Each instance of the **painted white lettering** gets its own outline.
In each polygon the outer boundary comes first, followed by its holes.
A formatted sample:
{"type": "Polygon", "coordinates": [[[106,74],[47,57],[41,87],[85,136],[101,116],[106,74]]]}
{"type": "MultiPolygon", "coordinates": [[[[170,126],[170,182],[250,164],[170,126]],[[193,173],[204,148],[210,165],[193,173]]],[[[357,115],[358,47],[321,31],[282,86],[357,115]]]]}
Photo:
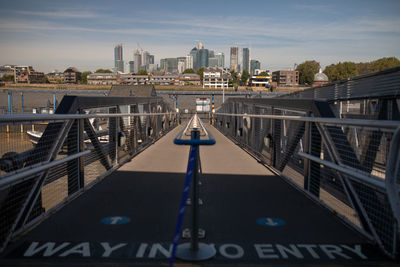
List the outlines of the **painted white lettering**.
{"type": "Polygon", "coordinates": [[[138,250],[136,254],[136,258],[143,258],[145,252],[147,247],[148,247],[148,244],[146,243],[141,243],[138,250]]]}
{"type": "Polygon", "coordinates": [[[318,247],[316,245],[304,244],[300,244],[296,246],[299,248],[305,248],[310,254],[314,259],[320,259],[320,256],[314,251],[314,248],[318,247]]]}
{"type": "Polygon", "coordinates": [[[362,253],[361,249],[361,245],[355,245],[355,248],[354,249],[346,245],[342,245],[340,246],[351,251],[358,255],[361,259],[368,259],[368,257],[362,253]]]}
{"type": "Polygon", "coordinates": [[[219,249],[220,254],[226,258],[231,259],[238,259],[243,257],[244,253],[244,252],[243,248],[238,245],[234,244],[224,244],[220,246],[219,249]],[[236,251],[233,253],[228,253],[227,251],[228,249],[232,250],[232,249],[236,251]]]}
{"type": "Polygon", "coordinates": [[[335,254],[342,258],[347,259],[352,259],[349,256],[343,253],[342,254],[342,250],[339,246],[333,245],[319,245],[323,252],[331,259],[335,259],[337,258],[333,255],[335,254]]]}
{"type": "Polygon", "coordinates": [[[254,246],[258,255],[259,258],[262,259],[274,259],[279,258],[279,256],[275,254],[273,254],[274,252],[274,248],[273,250],[272,244],[254,244],[254,246]]]}
{"type": "Polygon", "coordinates": [[[70,249],[59,255],[61,257],[65,257],[71,254],[82,254],[83,257],[89,257],[91,256],[90,251],[90,246],[88,242],[84,242],[75,246],[70,249]]]}
{"type": "Polygon", "coordinates": [[[149,253],[149,258],[155,258],[155,257],[158,251],[159,252],[165,256],[163,257],[169,258],[171,255],[172,249],[172,245],[170,245],[168,250],[164,248],[161,244],[157,243],[155,244],[153,244],[149,253]]]}
{"type": "Polygon", "coordinates": [[[99,243],[101,244],[104,250],[104,252],[102,256],[103,257],[109,257],[113,251],[114,251],[122,247],[127,245],[127,243],[121,243],[113,247],[110,246],[108,242],[103,242],[99,243]]]}
{"type": "Polygon", "coordinates": [[[286,259],[289,258],[288,253],[296,257],[296,258],[303,259],[304,257],[300,251],[295,245],[291,244],[288,246],[291,248],[288,248],[282,245],[278,244],[276,244],[276,247],[279,252],[282,256],[282,257],[286,259]]]}
{"type": "Polygon", "coordinates": [[[41,246],[39,247],[38,248],[39,242],[32,242],[28,249],[25,251],[24,255],[25,257],[29,257],[34,255],[42,250],[45,250],[43,254],[44,257],[49,257],[53,255],[62,249],[66,247],[70,244],[69,242],[65,242],[60,245],[56,247],[55,246],[55,242],[47,242],[41,246]]]}

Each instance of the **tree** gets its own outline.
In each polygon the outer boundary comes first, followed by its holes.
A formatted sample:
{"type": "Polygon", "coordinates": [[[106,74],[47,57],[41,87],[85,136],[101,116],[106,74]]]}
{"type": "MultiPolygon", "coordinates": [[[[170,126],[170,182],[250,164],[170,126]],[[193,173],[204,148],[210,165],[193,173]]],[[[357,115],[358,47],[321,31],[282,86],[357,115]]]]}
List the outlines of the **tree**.
{"type": "Polygon", "coordinates": [[[241,83],[242,85],[246,85],[247,81],[250,76],[248,71],[247,70],[243,70],[241,77],[241,83]]]}
{"type": "Polygon", "coordinates": [[[205,67],[201,68],[197,71],[197,73],[200,77],[200,81],[202,85],[203,83],[203,76],[204,72],[204,68],[205,67]]]}
{"type": "Polygon", "coordinates": [[[194,74],[195,73],[194,69],[190,68],[189,69],[185,69],[183,72],[183,74],[194,74]]]}
{"type": "Polygon", "coordinates": [[[239,79],[238,77],[238,73],[233,70],[231,71],[232,83],[232,84],[236,91],[238,88],[238,83],[239,79]]]}
{"type": "Polygon", "coordinates": [[[299,71],[299,83],[302,84],[308,84],[308,85],[312,84],[314,80],[314,76],[319,70],[320,66],[319,62],[317,62],[314,60],[310,61],[306,61],[297,66],[296,70],[299,71]]]}
{"type": "Polygon", "coordinates": [[[97,69],[95,73],[112,73],[112,71],[108,69],[98,69],[98,71],[97,69]]]}
{"type": "Polygon", "coordinates": [[[358,72],[356,63],[352,62],[340,62],[337,64],[332,64],[326,67],[324,71],[324,72],[328,77],[331,82],[342,80],[353,77],[358,75],[358,72]]]}
{"type": "Polygon", "coordinates": [[[395,67],[400,66],[400,61],[395,57],[386,57],[370,62],[369,65],[369,69],[371,72],[375,72],[380,71],[386,69],[395,67]]]}
{"type": "Polygon", "coordinates": [[[93,73],[90,71],[86,71],[82,73],[81,77],[82,81],[81,79],[81,84],[87,84],[87,76],[93,73]]]}
{"type": "Polygon", "coordinates": [[[50,82],[47,76],[44,76],[42,80],[43,82],[44,83],[49,84],[50,82]]]}
{"type": "Polygon", "coordinates": [[[264,71],[260,73],[259,72],[258,76],[268,76],[268,72],[264,71]]]}
{"type": "Polygon", "coordinates": [[[143,69],[141,70],[139,70],[137,74],[138,75],[148,75],[147,71],[143,69]]]}
{"type": "Polygon", "coordinates": [[[5,82],[10,82],[14,81],[14,75],[10,74],[6,74],[2,76],[1,80],[5,82]]]}

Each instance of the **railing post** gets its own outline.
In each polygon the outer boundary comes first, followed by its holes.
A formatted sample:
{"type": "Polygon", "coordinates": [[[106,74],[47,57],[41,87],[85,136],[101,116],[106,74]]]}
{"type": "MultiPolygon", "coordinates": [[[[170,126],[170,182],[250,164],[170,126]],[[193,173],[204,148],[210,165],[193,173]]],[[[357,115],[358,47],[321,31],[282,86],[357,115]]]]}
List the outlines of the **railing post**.
{"type": "MultiPolygon", "coordinates": [[[[84,121],[83,119],[79,119],[78,121],[78,125],[79,145],[79,152],[83,152],[85,150],[84,147],[84,121]]],[[[81,156],[83,157],[79,157],[79,175],[78,173],[79,181],[79,189],[82,189],[84,186],[84,172],[85,160],[85,156],[81,156]]]]}
{"type": "MultiPolygon", "coordinates": [[[[315,196],[319,198],[320,190],[320,179],[321,169],[320,164],[313,161],[311,163],[310,161],[308,188],[309,186],[309,192],[315,196]]],[[[319,158],[321,157],[321,137],[319,133],[318,129],[315,123],[311,123],[310,132],[311,136],[310,137],[310,151],[311,155],[312,155],[319,158]]]]}
{"type": "MultiPolygon", "coordinates": [[[[310,191],[310,160],[306,158],[304,158],[304,188],[306,191],[310,191]]],[[[305,139],[304,152],[308,154],[310,153],[311,137],[310,132],[311,127],[310,122],[305,122],[305,139]]]]}
{"type": "MultiPolygon", "coordinates": [[[[199,166],[198,161],[199,163],[199,147],[198,145],[194,145],[192,146],[196,146],[197,153],[196,160],[194,164],[193,178],[192,191],[192,233],[191,232],[192,240],[191,247],[193,251],[198,251],[198,234],[199,224],[198,222],[199,218],[198,214],[199,210],[198,197],[199,199],[198,177],[199,166]]],[[[195,140],[200,138],[200,132],[195,127],[191,133],[191,140],[195,140]]]]}

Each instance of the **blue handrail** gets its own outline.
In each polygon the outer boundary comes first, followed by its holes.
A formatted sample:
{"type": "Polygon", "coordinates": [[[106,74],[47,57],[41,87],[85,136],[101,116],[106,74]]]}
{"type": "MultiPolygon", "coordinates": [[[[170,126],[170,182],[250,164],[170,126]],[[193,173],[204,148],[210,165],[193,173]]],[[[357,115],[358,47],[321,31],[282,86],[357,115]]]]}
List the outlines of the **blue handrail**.
{"type": "Polygon", "coordinates": [[[202,127],[208,138],[208,139],[203,140],[199,139],[182,139],[182,136],[185,131],[187,131],[188,128],[192,121],[194,117],[192,117],[187,124],[185,128],[180,131],[174,140],[174,144],[181,145],[213,145],[216,143],[215,139],[212,134],[207,131],[204,125],[200,119],[199,120],[200,126],[202,127]]]}

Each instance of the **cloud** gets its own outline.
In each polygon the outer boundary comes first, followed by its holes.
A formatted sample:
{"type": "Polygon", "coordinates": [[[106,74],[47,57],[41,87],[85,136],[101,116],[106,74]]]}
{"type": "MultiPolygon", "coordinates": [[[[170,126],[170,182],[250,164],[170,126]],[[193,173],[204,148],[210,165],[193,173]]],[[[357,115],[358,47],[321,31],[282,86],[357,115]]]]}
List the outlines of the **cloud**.
{"type": "Polygon", "coordinates": [[[92,11],[79,9],[67,9],[48,11],[44,11],[22,10],[14,10],[4,9],[0,12],[7,14],[9,16],[17,15],[30,16],[38,17],[42,18],[44,17],[61,19],[59,18],[73,18],[88,19],[92,19],[101,17],[101,13],[96,13],[92,11]]]}

